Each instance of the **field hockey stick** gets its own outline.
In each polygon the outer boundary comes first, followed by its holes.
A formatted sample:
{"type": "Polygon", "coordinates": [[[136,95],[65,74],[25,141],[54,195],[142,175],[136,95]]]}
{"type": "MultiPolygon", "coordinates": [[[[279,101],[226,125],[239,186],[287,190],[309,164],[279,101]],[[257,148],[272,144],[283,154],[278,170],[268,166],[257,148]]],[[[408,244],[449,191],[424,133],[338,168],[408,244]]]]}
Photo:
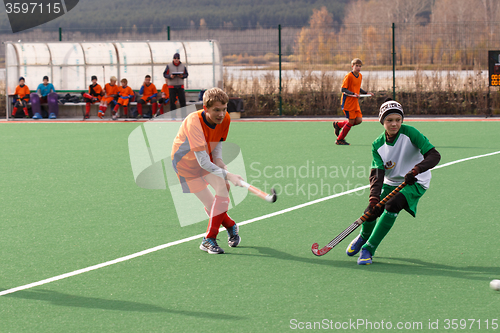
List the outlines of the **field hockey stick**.
{"type": "MultiPolygon", "coordinates": [[[[370,97],[373,95],[367,94],[358,94],[359,99],[360,98],[365,97],[370,97]]],[[[355,96],[343,93],[346,94],[344,95],[351,97],[355,97],[355,96]]]]}
{"type": "MultiPolygon", "coordinates": [[[[330,242],[326,246],[321,249],[318,249],[319,246],[318,243],[314,243],[311,249],[314,255],[321,256],[327,253],[334,247],[337,245],[344,239],[348,236],[373,214],[369,211],[365,213],[347,228],[330,242]]],[[[386,204],[388,200],[395,196],[400,190],[406,186],[405,181],[390,193],[381,201],[374,207],[379,208],[386,204]]]]}
{"type": "Polygon", "coordinates": [[[273,187],[271,190],[271,194],[269,194],[249,184],[244,181],[240,181],[242,186],[246,188],[252,193],[256,195],[260,198],[268,202],[274,203],[277,199],[277,194],[273,187]]]}

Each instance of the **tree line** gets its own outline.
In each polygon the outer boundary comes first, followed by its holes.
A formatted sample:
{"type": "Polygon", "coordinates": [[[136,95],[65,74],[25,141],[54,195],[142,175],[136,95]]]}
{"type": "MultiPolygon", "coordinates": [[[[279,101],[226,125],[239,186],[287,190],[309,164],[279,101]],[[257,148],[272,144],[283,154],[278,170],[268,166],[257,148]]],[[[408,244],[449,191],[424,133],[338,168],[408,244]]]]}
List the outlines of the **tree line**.
{"type": "MultiPolygon", "coordinates": [[[[85,0],[79,2],[75,8],[63,16],[41,26],[41,30],[53,30],[59,28],[84,31],[95,30],[105,33],[132,32],[132,28],[139,32],[159,33],[169,26],[174,29],[234,28],[245,29],[253,29],[261,27],[273,27],[279,24],[290,26],[302,26],[307,25],[313,9],[325,6],[338,23],[342,22],[344,9],[349,0],[254,0],[250,1],[236,0],[185,0],[181,1],[165,0],[145,0],[141,1],[133,0],[85,0]]],[[[5,11],[0,11],[0,30],[10,30],[9,22],[5,11]]]]}
{"type": "Polygon", "coordinates": [[[300,63],[337,64],[348,63],[354,55],[365,60],[371,65],[392,65],[392,30],[391,23],[395,23],[396,65],[426,65],[479,67],[484,69],[487,64],[487,50],[500,48],[500,41],[497,36],[500,26],[500,0],[357,0],[349,3],[345,9],[345,19],[339,30],[334,28],[335,24],[333,17],[326,7],[314,9],[308,26],[302,28],[296,40],[294,53],[300,63]]]}

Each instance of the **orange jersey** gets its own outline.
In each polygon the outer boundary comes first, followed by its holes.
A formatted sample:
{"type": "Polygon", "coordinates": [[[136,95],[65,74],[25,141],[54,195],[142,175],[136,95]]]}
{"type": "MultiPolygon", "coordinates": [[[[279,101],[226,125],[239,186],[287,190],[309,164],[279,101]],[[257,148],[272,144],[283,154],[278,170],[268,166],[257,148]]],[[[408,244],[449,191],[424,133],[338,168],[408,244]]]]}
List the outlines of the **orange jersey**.
{"type": "MultiPolygon", "coordinates": [[[[350,73],[346,74],[343,80],[342,88],[345,88],[350,91],[354,93],[359,94],[361,88],[362,76],[360,72],[357,78],[354,76],[353,72],[348,72],[350,73]]],[[[360,111],[360,108],[358,98],[349,96],[345,94],[342,95],[341,104],[343,111],[360,111]]]]}
{"type": "Polygon", "coordinates": [[[89,88],[89,94],[94,97],[101,99],[102,87],[98,84],[97,84],[94,86],[90,85],[89,88]]]}
{"type": "Polygon", "coordinates": [[[165,94],[165,99],[169,98],[169,91],[168,84],[164,84],[162,88],[161,92],[165,94]]]}
{"type": "Polygon", "coordinates": [[[174,141],[171,155],[172,163],[177,174],[183,177],[191,177],[200,175],[201,168],[193,151],[206,151],[212,159],[211,153],[218,143],[226,140],[228,133],[230,122],[230,117],[228,112],[220,125],[211,125],[207,122],[204,111],[202,110],[189,114],[183,122],[174,141]]]}
{"type": "Polygon", "coordinates": [[[133,97],[134,93],[133,90],[128,86],[126,86],[126,87],[120,86],[118,91],[118,95],[124,97],[132,95],[133,97]]]}
{"type": "Polygon", "coordinates": [[[16,95],[21,99],[27,95],[31,94],[30,93],[30,91],[27,85],[24,85],[22,88],[19,84],[15,89],[15,93],[14,94],[16,95]]]}
{"type": "Polygon", "coordinates": [[[104,91],[105,89],[105,94],[109,96],[112,95],[117,95],[119,90],[120,86],[116,84],[114,85],[112,85],[108,83],[105,86],[104,91]]]}
{"type": "Polygon", "coordinates": [[[144,99],[149,97],[153,95],[158,93],[156,86],[152,83],[149,86],[143,85],[143,94],[142,96],[144,99]]]}

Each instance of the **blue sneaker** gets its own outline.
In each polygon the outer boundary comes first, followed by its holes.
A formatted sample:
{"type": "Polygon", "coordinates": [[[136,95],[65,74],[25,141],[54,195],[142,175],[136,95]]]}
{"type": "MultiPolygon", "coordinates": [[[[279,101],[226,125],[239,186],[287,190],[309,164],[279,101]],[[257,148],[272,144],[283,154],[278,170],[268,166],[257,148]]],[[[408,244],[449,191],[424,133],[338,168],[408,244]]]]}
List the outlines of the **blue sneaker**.
{"type": "Polygon", "coordinates": [[[210,238],[206,238],[204,237],[201,244],[199,248],[204,251],[209,253],[210,254],[223,254],[224,250],[218,246],[216,239],[210,238]]]}
{"type": "Polygon", "coordinates": [[[372,254],[367,250],[363,248],[361,251],[361,254],[358,259],[357,262],[358,265],[368,265],[372,263],[372,254]]]}
{"type": "Polygon", "coordinates": [[[40,113],[35,113],[35,116],[34,114],[33,119],[42,119],[42,117],[40,113]]]}
{"type": "Polygon", "coordinates": [[[358,235],[348,246],[346,250],[346,254],[349,256],[353,256],[358,253],[361,249],[361,247],[367,242],[360,236],[362,235],[358,235]]]}
{"type": "Polygon", "coordinates": [[[239,229],[238,225],[236,223],[235,225],[228,229],[227,228],[228,238],[228,245],[231,247],[235,247],[240,243],[241,239],[241,238],[238,233],[239,229]]]}
{"type": "Polygon", "coordinates": [[[55,113],[50,113],[49,115],[49,119],[56,119],[56,117],[55,113]]]}

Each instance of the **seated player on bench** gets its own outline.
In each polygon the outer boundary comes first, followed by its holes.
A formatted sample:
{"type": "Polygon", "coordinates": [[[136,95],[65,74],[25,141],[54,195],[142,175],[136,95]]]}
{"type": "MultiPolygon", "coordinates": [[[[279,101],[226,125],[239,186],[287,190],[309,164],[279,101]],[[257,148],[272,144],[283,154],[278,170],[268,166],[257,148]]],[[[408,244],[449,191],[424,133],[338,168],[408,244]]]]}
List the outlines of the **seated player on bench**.
{"type": "Polygon", "coordinates": [[[100,102],[98,117],[102,119],[103,118],[108,107],[109,106],[113,109],[114,106],[118,97],[119,85],[117,85],[117,78],[114,76],[112,76],[109,83],[105,84],[104,91],[104,95],[100,102]]]}
{"type": "MultiPolygon", "coordinates": [[[[58,114],[58,106],[57,104],[58,96],[54,87],[52,83],[49,83],[49,79],[48,76],[43,76],[43,83],[38,85],[36,95],[38,96],[40,105],[42,107],[48,105],[48,109],[47,114],[50,119],[56,119],[58,114]]],[[[34,111],[33,119],[42,119],[42,114],[34,111]]],[[[31,97],[32,106],[33,105],[35,96],[34,97],[34,93],[31,97]]]]}
{"type": "Polygon", "coordinates": [[[139,92],[142,97],[137,101],[138,118],[143,118],[143,111],[142,109],[143,105],[150,103],[152,106],[152,112],[151,117],[155,116],[157,112],[157,94],[158,94],[156,86],[151,82],[151,76],[146,74],[145,80],[139,92]]]}
{"type": "Polygon", "coordinates": [[[219,247],[216,240],[221,224],[226,228],[228,235],[228,243],[229,247],[235,247],[239,244],[241,239],[238,233],[238,225],[228,216],[227,212],[229,205],[229,180],[236,186],[241,186],[242,176],[227,172],[227,167],[222,159],[222,143],[227,137],[231,118],[227,112],[227,104],[229,99],[226,93],[219,88],[213,88],[206,91],[203,100],[203,110],[189,114],[182,123],[173,144],[171,156],[173,167],[179,179],[184,193],[194,193],[203,204],[209,217],[207,232],[199,248],[211,254],[220,254],[225,252],[219,247]],[[215,198],[208,188],[207,183],[215,190],[215,198]]]}
{"type": "Polygon", "coordinates": [[[164,112],[163,108],[165,104],[169,103],[169,96],[168,79],[165,79],[165,83],[166,82],[162,87],[161,92],[161,97],[158,101],[158,103],[159,109],[155,115],[156,116],[161,115],[159,114],[164,114],[164,112]]]}
{"type": "Polygon", "coordinates": [[[97,85],[97,76],[94,75],[91,77],[92,83],[89,87],[89,92],[83,94],[84,99],[86,103],[86,112],[84,118],[87,119],[90,117],[90,112],[91,104],[93,104],[97,102],[100,102],[104,93],[103,89],[102,88],[98,83],[97,85]]]}
{"type": "Polygon", "coordinates": [[[124,79],[121,80],[121,86],[118,91],[118,100],[116,105],[113,110],[112,114],[113,120],[116,120],[119,116],[119,110],[120,106],[123,106],[125,116],[126,115],[128,114],[128,107],[130,100],[134,98],[135,95],[133,91],[127,84],[128,84],[128,80],[124,78],[124,79]]]}
{"type": "Polygon", "coordinates": [[[28,108],[27,107],[30,100],[30,91],[27,85],[25,85],[25,81],[24,77],[20,77],[19,81],[19,85],[15,87],[14,99],[15,103],[12,114],[12,117],[16,117],[15,116],[19,108],[21,108],[24,112],[26,118],[29,118],[28,108]]]}

